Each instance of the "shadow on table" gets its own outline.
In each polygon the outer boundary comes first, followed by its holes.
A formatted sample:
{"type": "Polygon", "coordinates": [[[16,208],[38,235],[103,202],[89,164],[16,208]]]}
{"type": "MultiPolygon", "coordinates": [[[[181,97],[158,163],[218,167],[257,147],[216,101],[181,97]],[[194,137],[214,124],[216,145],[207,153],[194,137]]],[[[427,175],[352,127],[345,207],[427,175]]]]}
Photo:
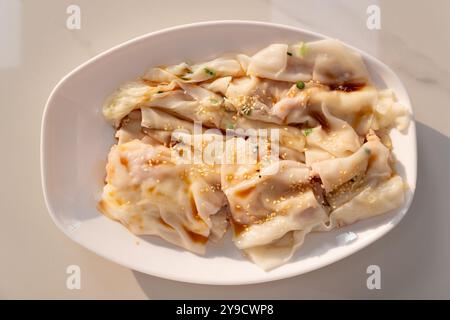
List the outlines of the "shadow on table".
{"type": "Polygon", "coordinates": [[[446,202],[450,195],[450,139],[437,131],[417,121],[418,157],[418,178],[416,192],[411,208],[400,224],[384,237],[361,251],[345,259],[324,268],[296,277],[262,284],[239,286],[214,286],[190,284],[161,279],[134,271],[135,278],[149,299],[254,299],[353,298],[369,299],[386,298],[450,298],[450,278],[447,273],[450,268],[450,251],[448,247],[450,243],[450,216],[449,207],[446,202]],[[381,290],[368,290],[366,284],[368,275],[366,271],[368,266],[374,264],[381,267],[381,290]]]}

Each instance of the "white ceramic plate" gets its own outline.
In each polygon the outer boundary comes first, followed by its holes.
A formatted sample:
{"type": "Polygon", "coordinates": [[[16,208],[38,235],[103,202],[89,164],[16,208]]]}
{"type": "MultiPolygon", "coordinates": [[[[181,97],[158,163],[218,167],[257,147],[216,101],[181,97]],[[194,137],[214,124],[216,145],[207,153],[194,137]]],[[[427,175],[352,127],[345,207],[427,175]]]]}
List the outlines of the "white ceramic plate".
{"type": "MultiPolygon", "coordinates": [[[[304,245],[289,263],[269,272],[265,272],[242,256],[228,238],[219,245],[209,245],[206,256],[199,256],[173,246],[156,237],[137,238],[121,225],[103,216],[97,211],[96,206],[103,183],[107,153],[114,142],[114,131],[102,116],[101,107],[105,98],[123,82],[134,79],[141,75],[151,66],[176,63],[184,60],[201,61],[226,52],[242,52],[251,53],[271,43],[280,42],[291,43],[321,39],[325,36],[296,28],[260,22],[232,21],[216,21],[181,26],[152,33],[127,42],[100,54],[74,70],[60,81],[49,97],[43,116],[41,143],[41,164],[43,189],[48,210],[55,223],[73,240],[99,255],[130,268],[159,277],[188,282],[210,284],[245,284],[269,281],[298,275],[333,263],[365,247],[390,231],[404,216],[411,204],[416,182],[416,141],[415,124],[411,123],[407,135],[392,131],[394,150],[399,162],[398,171],[407,181],[411,190],[403,207],[385,215],[360,222],[350,226],[327,233],[308,234],[304,245]],[[351,231],[357,236],[353,241],[342,241],[343,237],[351,231]]],[[[373,57],[361,52],[378,87],[388,87],[394,90],[400,102],[412,111],[409,99],[404,87],[397,76],[385,65],[373,57]]]]}

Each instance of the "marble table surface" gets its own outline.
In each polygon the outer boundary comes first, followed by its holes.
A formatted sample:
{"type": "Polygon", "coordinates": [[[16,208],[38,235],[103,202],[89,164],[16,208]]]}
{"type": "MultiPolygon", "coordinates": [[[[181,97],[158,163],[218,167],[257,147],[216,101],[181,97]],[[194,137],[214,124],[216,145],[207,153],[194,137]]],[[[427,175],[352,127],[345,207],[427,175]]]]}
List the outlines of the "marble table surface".
{"type": "Polygon", "coordinates": [[[90,0],[36,1],[0,0],[0,106],[4,118],[0,127],[2,138],[0,200],[0,298],[124,299],[245,298],[344,298],[395,298],[450,298],[450,215],[448,201],[450,186],[450,102],[450,1],[327,0],[309,1],[281,0],[174,1],[125,1],[90,0]],[[234,19],[267,21],[302,27],[341,39],[372,54],[390,66],[405,84],[412,100],[417,126],[418,152],[418,181],[415,198],[410,211],[398,226],[382,239],[348,258],[322,269],[294,278],[256,285],[223,287],[188,284],[161,279],[130,270],[103,259],[72,242],[58,230],[49,217],[43,200],[40,179],[39,148],[41,117],[45,102],[51,90],[61,77],[79,64],[110,47],[137,36],[166,27],[193,22],[224,19],[234,19]],[[81,290],[69,290],[66,285],[68,265],[80,265],[82,278],[81,290]],[[381,270],[381,290],[368,290],[366,269],[369,265],[378,265],[381,270]],[[81,29],[67,29],[67,7],[76,2],[81,11],[81,29]],[[381,28],[372,30],[367,27],[367,9],[371,4],[380,7],[381,28]]]}

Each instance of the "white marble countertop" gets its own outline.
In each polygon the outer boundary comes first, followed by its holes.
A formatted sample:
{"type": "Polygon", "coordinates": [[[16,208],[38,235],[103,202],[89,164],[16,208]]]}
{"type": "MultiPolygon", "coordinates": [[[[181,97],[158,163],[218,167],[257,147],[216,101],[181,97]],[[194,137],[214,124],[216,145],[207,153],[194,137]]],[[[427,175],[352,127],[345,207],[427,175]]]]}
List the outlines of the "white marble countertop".
{"type": "Polygon", "coordinates": [[[254,0],[202,1],[126,1],[88,0],[66,1],[30,1],[0,0],[0,108],[4,114],[1,129],[2,140],[0,210],[3,218],[0,227],[0,298],[100,298],[149,299],[190,298],[268,298],[450,298],[450,211],[447,203],[450,187],[450,102],[450,42],[450,2],[445,0],[424,2],[379,0],[337,1],[254,0]],[[410,211],[399,225],[386,236],[353,256],[319,270],[294,278],[257,285],[221,287],[187,284],[165,280],[135,272],[103,259],[72,242],[54,225],[47,213],[42,195],[40,178],[39,147],[41,117],[45,102],[51,90],[61,77],[87,59],[115,45],[139,35],[167,27],[191,22],[223,19],[238,19],[268,21],[303,27],[335,37],[373,54],[396,71],[408,89],[416,116],[419,160],[416,195],[410,211]],[[66,267],[73,264],[79,265],[82,272],[82,290],[68,290],[66,286],[66,267]],[[70,30],[66,28],[67,7],[74,3],[81,8],[81,30],[70,30]],[[373,3],[381,8],[381,30],[369,30],[366,25],[367,7],[373,3]],[[366,268],[372,264],[381,266],[381,290],[368,290],[366,268]]]}

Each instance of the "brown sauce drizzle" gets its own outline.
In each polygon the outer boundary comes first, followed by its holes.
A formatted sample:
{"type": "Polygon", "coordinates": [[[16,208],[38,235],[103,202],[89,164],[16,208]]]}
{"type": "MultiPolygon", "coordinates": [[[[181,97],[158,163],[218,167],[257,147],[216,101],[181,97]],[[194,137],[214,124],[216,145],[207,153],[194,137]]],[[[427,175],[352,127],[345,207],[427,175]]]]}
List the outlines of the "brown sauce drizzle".
{"type": "Polygon", "coordinates": [[[351,92],[360,90],[365,87],[365,83],[346,83],[344,84],[335,84],[329,85],[330,89],[330,90],[334,90],[347,92],[351,92]]]}
{"type": "Polygon", "coordinates": [[[127,158],[121,157],[120,158],[120,162],[127,170],[128,168],[128,163],[129,163],[127,158]]]}
{"type": "Polygon", "coordinates": [[[195,200],[191,194],[189,198],[190,202],[191,209],[193,216],[197,221],[202,221],[203,223],[203,219],[200,216],[197,209],[196,205],[195,200]]]}
{"type": "Polygon", "coordinates": [[[323,130],[327,132],[329,132],[331,129],[330,125],[325,117],[321,112],[317,111],[311,111],[310,114],[322,127],[323,130]]]}
{"type": "Polygon", "coordinates": [[[104,200],[100,200],[97,207],[99,211],[106,215],[108,215],[107,210],[107,206],[104,200]]]}
{"type": "Polygon", "coordinates": [[[172,229],[173,231],[174,228],[163,220],[162,218],[158,218],[158,220],[161,224],[169,229],[172,229]]]}
{"type": "Polygon", "coordinates": [[[236,190],[236,195],[242,198],[244,198],[248,196],[253,190],[255,190],[256,187],[255,186],[252,186],[248,187],[248,188],[237,191],[236,190]]]}
{"type": "Polygon", "coordinates": [[[242,224],[238,222],[231,218],[230,221],[230,222],[233,227],[233,229],[235,236],[238,236],[244,232],[248,226],[246,224],[242,224]]]}
{"type": "Polygon", "coordinates": [[[325,191],[322,186],[322,182],[320,178],[321,177],[315,176],[317,177],[312,177],[310,180],[311,187],[314,195],[316,199],[321,205],[326,207],[329,209],[330,206],[327,200],[325,191]]]}
{"type": "Polygon", "coordinates": [[[203,244],[207,242],[208,239],[209,238],[191,231],[185,227],[183,226],[184,231],[186,232],[192,241],[197,243],[201,243],[203,244]]]}
{"type": "Polygon", "coordinates": [[[97,206],[97,209],[103,214],[107,217],[115,221],[120,221],[117,219],[108,212],[107,208],[107,204],[104,200],[100,200],[97,206]]]}

